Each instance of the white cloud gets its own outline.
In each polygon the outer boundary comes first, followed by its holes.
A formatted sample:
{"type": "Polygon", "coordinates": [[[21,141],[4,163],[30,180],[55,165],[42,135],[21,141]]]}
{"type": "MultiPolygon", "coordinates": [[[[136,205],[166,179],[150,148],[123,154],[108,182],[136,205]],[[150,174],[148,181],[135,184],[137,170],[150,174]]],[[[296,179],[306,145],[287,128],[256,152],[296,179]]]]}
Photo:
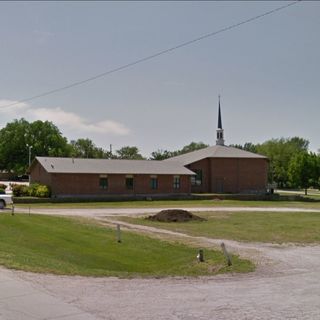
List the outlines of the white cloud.
{"type": "Polygon", "coordinates": [[[34,121],[34,120],[51,121],[60,128],[70,130],[70,129],[75,130],[81,133],[112,134],[110,135],[124,136],[129,134],[130,130],[123,124],[113,120],[108,119],[97,122],[91,122],[75,113],[66,111],[59,107],[53,108],[34,108],[26,103],[17,103],[16,105],[9,107],[4,107],[5,105],[16,103],[16,101],[4,100],[0,100],[0,114],[1,114],[16,118],[25,118],[34,121]]]}
{"type": "Polygon", "coordinates": [[[9,100],[3,99],[1,99],[0,102],[0,113],[10,115],[14,115],[18,114],[22,111],[27,109],[29,107],[27,103],[9,100]]]}

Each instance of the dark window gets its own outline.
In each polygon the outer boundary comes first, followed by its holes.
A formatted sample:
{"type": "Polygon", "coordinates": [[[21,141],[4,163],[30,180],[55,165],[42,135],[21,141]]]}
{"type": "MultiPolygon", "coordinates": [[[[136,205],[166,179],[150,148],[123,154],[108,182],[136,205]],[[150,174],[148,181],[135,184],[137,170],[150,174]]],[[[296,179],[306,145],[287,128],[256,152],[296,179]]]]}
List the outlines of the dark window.
{"type": "Polygon", "coordinates": [[[175,189],[179,189],[180,187],[180,176],[174,176],[173,184],[173,188],[175,189]]]}
{"type": "Polygon", "coordinates": [[[99,179],[99,183],[100,189],[108,189],[108,178],[106,177],[101,178],[99,179]]]}
{"type": "Polygon", "coordinates": [[[150,182],[151,189],[158,189],[158,181],[157,177],[151,177],[150,182]]]}
{"type": "Polygon", "coordinates": [[[203,177],[202,174],[202,170],[200,169],[194,169],[196,170],[192,170],[194,171],[196,175],[191,177],[191,184],[195,186],[199,186],[202,185],[202,181],[203,177]]]}
{"type": "Polygon", "coordinates": [[[132,190],[133,188],[134,180],[133,182],[133,177],[126,177],[126,182],[125,180],[126,186],[126,188],[132,190]]]}

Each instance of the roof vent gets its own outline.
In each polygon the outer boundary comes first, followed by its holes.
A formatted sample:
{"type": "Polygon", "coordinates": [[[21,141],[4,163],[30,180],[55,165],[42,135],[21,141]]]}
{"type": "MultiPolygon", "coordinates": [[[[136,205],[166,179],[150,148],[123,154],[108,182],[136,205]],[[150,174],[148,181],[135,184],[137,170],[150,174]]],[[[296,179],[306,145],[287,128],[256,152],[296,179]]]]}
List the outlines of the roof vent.
{"type": "Polygon", "coordinates": [[[54,165],[52,163],[51,165],[52,169],[54,169],[54,165]]]}

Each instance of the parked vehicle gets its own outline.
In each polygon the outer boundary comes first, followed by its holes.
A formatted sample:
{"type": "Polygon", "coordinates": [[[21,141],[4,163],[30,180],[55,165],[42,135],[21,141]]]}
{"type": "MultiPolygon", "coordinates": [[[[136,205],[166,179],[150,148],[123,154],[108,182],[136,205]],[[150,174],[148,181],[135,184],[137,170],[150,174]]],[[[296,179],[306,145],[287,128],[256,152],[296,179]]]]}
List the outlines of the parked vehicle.
{"type": "Polygon", "coordinates": [[[12,196],[7,194],[0,194],[0,209],[4,209],[7,206],[13,203],[12,198],[12,196]]]}

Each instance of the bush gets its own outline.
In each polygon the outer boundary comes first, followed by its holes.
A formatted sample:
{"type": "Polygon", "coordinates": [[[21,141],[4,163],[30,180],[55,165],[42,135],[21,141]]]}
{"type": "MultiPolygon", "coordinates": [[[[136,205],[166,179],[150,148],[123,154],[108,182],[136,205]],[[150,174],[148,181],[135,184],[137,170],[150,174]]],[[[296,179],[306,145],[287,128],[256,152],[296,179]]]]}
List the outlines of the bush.
{"type": "Polygon", "coordinates": [[[6,190],[7,186],[7,185],[0,183],[0,189],[6,190]]]}
{"type": "Polygon", "coordinates": [[[41,198],[46,198],[50,197],[51,193],[49,187],[45,185],[38,185],[38,187],[37,187],[35,196],[41,198]]]}
{"type": "Polygon", "coordinates": [[[5,189],[1,188],[0,189],[0,194],[5,194],[5,189]]]}
{"type": "Polygon", "coordinates": [[[26,196],[35,197],[46,198],[50,197],[51,193],[51,192],[48,186],[39,184],[38,183],[34,183],[29,186],[16,184],[12,184],[11,186],[13,194],[16,197],[21,197],[26,196]]]}
{"type": "Polygon", "coordinates": [[[40,185],[38,183],[34,183],[30,185],[29,186],[27,191],[29,196],[34,197],[36,197],[37,189],[38,189],[40,185]]]}
{"type": "Polygon", "coordinates": [[[13,195],[17,197],[21,196],[25,196],[29,195],[28,192],[28,186],[19,184],[11,184],[11,187],[13,195]]]}

